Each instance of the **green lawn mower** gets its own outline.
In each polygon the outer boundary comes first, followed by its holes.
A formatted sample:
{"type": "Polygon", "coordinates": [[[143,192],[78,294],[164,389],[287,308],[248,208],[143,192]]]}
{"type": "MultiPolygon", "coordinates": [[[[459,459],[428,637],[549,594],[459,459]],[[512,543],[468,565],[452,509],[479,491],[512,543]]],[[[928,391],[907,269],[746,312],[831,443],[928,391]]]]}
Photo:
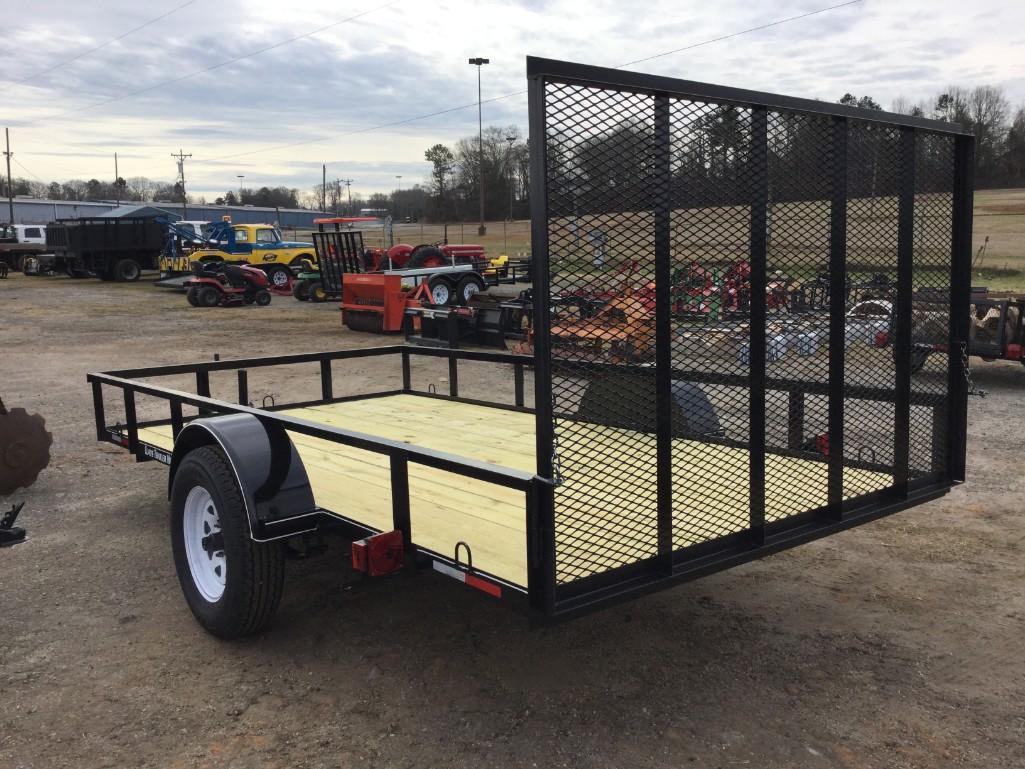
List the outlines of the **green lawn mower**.
{"type": "Polygon", "coordinates": [[[310,260],[304,259],[302,263],[302,267],[293,284],[292,294],[298,301],[325,302],[332,298],[340,298],[340,295],[334,295],[325,289],[319,269],[315,267],[310,260]]]}

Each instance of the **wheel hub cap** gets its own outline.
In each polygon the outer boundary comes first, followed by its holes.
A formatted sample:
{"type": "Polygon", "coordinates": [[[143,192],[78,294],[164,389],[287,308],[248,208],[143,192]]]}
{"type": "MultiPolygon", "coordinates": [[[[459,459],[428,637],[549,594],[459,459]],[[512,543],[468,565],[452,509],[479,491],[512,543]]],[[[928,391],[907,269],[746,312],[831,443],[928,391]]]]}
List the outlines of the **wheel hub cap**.
{"type": "Polygon", "coordinates": [[[220,599],[225,589],[226,563],[223,534],[221,530],[218,512],[211,495],[204,487],[196,486],[188,494],[185,501],[183,519],[183,529],[186,554],[191,575],[197,589],[204,599],[212,603],[220,599]]]}

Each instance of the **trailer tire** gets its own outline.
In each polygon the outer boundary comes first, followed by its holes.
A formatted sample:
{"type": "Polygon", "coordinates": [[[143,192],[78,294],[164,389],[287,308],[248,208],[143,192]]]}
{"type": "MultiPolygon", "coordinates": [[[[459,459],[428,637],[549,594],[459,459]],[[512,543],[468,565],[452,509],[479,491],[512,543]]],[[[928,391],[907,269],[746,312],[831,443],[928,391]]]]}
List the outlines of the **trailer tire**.
{"type": "Polygon", "coordinates": [[[440,275],[434,275],[429,281],[429,286],[434,300],[434,304],[443,305],[451,305],[457,303],[457,293],[453,285],[447,278],[440,275]]]}
{"type": "Polygon", "coordinates": [[[221,295],[219,291],[211,286],[197,288],[197,298],[198,306],[203,307],[215,307],[220,303],[221,295]]]}
{"type": "Polygon", "coordinates": [[[456,287],[456,302],[461,305],[467,305],[473,297],[486,289],[483,279],[474,273],[473,275],[468,275],[460,279],[456,287]]]}
{"type": "Polygon", "coordinates": [[[114,279],[119,282],[134,282],[140,279],[141,273],[141,268],[138,262],[133,259],[120,259],[114,266],[112,271],[114,279]]]}
{"type": "Polygon", "coordinates": [[[272,286],[276,288],[287,288],[289,282],[292,276],[291,270],[287,266],[281,265],[272,265],[263,268],[272,286]]]}
{"type": "Polygon", "coordinates": [[[187,454],[179,466],[172,485],[170,519],[172,550],[176,571],[189,608],[202,626],[215,636],[226,639],[238,638],[259,632],[270,623],[280,602],[284,576],[284,551],[281,542],[260,543],[252,541],[245,504],[234,471],[220,447],[204,446],[187,454]],[[222,535],[216,540],[210,541],[215,534],[222,535]]]}

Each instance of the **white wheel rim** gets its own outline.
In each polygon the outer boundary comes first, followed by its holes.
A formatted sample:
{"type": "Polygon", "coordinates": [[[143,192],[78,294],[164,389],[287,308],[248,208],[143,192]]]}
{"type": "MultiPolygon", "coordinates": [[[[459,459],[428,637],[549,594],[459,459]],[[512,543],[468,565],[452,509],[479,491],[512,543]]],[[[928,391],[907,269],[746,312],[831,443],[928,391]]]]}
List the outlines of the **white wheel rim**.
{"type": "Polygon", "coordinates": [[[471,283],[464,287],[463,294],[463,299],[468,302],[471,298],[479,293],[479,286],[475,283],[471,283]]]}
{"type": "Polygon", "coordinates": [[[448,286],[442,283],[440,283],[431,289],[432,296],[436,304],[447,304],[450,298],[450,294],[448,286]]]}
{"type": "Polygon", "coordinates": [[[185,501],[183,519],[183,529],[186,555],[193,582],[202,597],[207,601],[213,603],[220,599],[225,589],[226,559],[222,544],[219,549],[215,549],[216,542],[211,544],[207,539],[208,548],[204,546],[204,540],[209,537],[221,534],[219,516],[210,493],[204,487],[196,486],[188,494],[185,501]]]}
{"type": "Polygon", "coordinates": [[[288,274],[283,271],[279,270],[273,273],[272,278],[272,282],[275,286],[280,287],[286,285],[288,282],[288,274]]]}

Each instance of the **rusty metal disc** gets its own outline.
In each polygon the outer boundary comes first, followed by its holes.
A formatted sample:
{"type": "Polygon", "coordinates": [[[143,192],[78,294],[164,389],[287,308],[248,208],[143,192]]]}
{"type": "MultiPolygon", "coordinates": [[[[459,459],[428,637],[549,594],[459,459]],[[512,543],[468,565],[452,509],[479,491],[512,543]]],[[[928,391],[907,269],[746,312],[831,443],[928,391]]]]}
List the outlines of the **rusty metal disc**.
{"type": "Polygon", "coordinates": [[[52,436],[45,428],[45,421],[39,414],[29,415],[24,409],[15,408],[5,413],[0,413],[0,496],[11,494],[17,489],[27,487],[34,483],[39,473],[50,463],[50,448],[52,444],[52,436]]]}

